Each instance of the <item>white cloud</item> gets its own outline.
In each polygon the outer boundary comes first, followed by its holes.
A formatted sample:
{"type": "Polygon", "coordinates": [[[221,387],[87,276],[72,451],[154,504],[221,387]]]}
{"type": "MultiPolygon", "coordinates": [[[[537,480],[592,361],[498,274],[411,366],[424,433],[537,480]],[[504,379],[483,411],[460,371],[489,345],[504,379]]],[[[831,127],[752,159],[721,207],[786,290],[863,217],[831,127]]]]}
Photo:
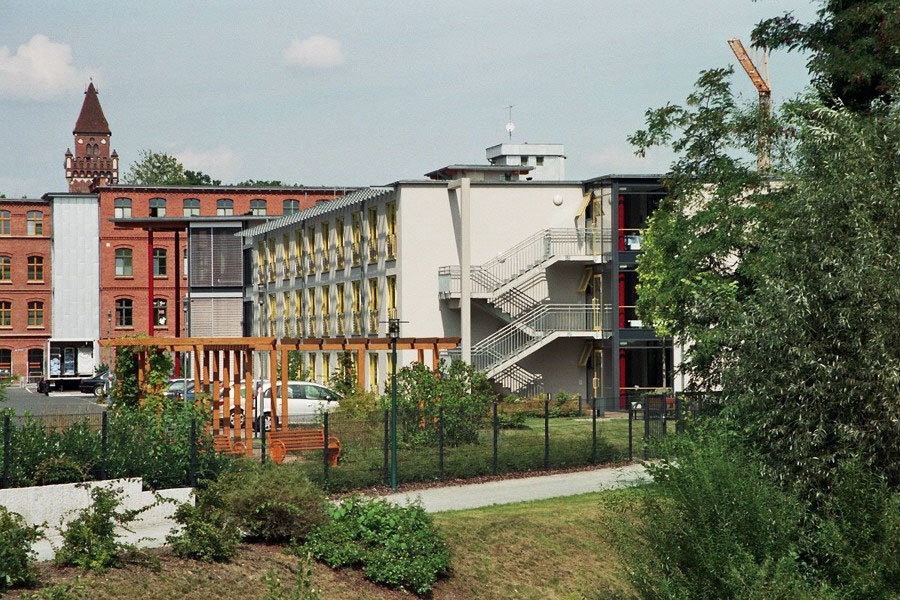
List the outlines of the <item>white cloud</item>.
{"type": "Polygon", "coordinates": [[[51,41],[46,35],[36,34],[27,42],[19,46],[14,55],[8,46],[0,46],[0,96],[38,100],[46,100],[83,90],[91,76],[97,77],[96,69],[88,67],[80,69],[73,64],[72,51],[68,44],[51,41]]]}
{"type": "Polygon", "coordinates": [[[302,40],[294,40],[284,52],[284,60],[289,64],[312,69],[324,69],[342,65],[345,61],[341,41],[321,35],[314,35],[302,40]]]}
{"type": "Polygon", "coordinates": [[[241,162],[240,156],[228,146],[222,145],[215,148],[204,150],[196,150],[188,148],[174,154],[187,170],[201,171],[217,179],[229,180],[233,178],[241,162]]]}

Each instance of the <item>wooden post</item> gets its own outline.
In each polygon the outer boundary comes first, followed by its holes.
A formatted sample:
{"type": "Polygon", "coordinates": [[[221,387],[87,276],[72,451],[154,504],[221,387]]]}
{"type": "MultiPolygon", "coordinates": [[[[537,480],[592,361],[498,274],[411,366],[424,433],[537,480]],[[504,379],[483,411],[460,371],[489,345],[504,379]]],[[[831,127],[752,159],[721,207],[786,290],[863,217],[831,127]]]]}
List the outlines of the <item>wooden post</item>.
{"type": "Polygon", "coordinates": [[[220,398],[220,376],[219,351],[215,350],[210,352],[212,363],[212,387],[211,392],[212,396],[211,403],[213,410],[213,425],[214,435],[218,435],[220,431],[220,411],[221,407],[220,398]]]}
{"type": "MultiPolygon", "coordinates": [[[[222,364],[223,362],[222,378],[223,396],[222,401],[224,425],[224,432],[226,439],[230,439],[232,435],[231,426],[231,412],[230,408],[231,404],[231,393],[230,361],[231,363],[230,351],[226,350],[222,352],[222,364]]],[[[235,429],[239,430],[239,419],[236,424],[235,429]]],[[[236,414],[235,418],[240,419],[236,414]]]]}
{"type": "Polygon", "coordinates": [[[365,353],[364,348],[360,347],[357,351],[357,359],[356,363],[357,371],[357,386],[361,391],[365,391],[365,372],[366,368],[365,359],[365,353]]]}
{"type": "Polygon", "coordinates": [[[208,388],[210,372],[209,373],[210,363],[210,352],[202,349],[203,359],[203,366],[201,387],[195,387],[194,393],[195,395],[195,399],[199,398],[201,394],[204,394],[208,388]]]}
{"type": "Polygon", "coordinates": [[[270,372],[270,394],[271,398],[270,403],[270,410],[272,422],[271,430],[276,432],[277,412],[277,405],[278,405],[276,396],[278,376],[277,375],[277,353],[274,349],[269,352],[270,372]]]}
{"type": "Polygon", "coordinates": [[[435,342],[432,352],[432,371],[438,371],[440,364],[440,359],[438,346],[435,342]]]}
{"type": "Polygon", "coordinates": [[[145,350],[141,349],[137,351],[138,375],[137,373],[138,381],[138,404],[142,405],[144,396],[143,387],[145,376],[145,367],[146,355],[145,350]]]}
{"type": "Polygon", "coordinates": [[[241,354],[239,350],[235,350],[232,354],[233,360],[233,403],[230,402],[235,415],[234,437],[236,442],[241,440],[241,422],[240,415],[243,414],[245,419],[249,423],[250,415],[241,411],[241,383],[240,360],[241,354]]]}
{"type": "Polygon", "coordinates": [[[245,401],[244,411],[246,415],[245,425],[246,453],[248,457],[252,457],[253,453],[252,436],[253,397],[252,364],[253,351],[249,349],[245,351],[244,362],[244,373],[245,383],[244,387],[245,401]]]}
{"type": "Polygon", "coordinates": [[[287,431],[288,400],[288,382],[289,378],[288,371],[288,349],[282,349],[281,356],[281,383],[282,387],[281,404],[281,412],[282,416],[281,427],[281,431],[287,431]]]}
{"type": "Polygon", "coordinates": [[[423,348],[419,348],[417,352],[418,352],[418,362],[424,366],[425,364],[425,359],[424,354],[425,350],[423,348]]]}
{"type": "Polygon", "coordinates": [[[195,404],[197,402],[197,398],[201,385],[201,349],[197,346],[193,346],[193,362],[194,366],[193,371],[195,404]]]}

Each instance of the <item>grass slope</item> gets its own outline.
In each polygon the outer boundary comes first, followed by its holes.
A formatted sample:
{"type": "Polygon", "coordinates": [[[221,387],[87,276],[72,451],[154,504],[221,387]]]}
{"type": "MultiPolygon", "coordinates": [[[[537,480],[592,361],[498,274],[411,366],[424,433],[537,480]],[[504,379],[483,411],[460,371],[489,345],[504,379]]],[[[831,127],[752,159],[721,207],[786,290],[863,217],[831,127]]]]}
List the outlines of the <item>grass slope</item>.
{"type": "MultiPolygon", "coordinates": [[[[606,540],[600,524],[610,514],[601,501],[601,496],[630,492],[616,491],[581,495],[554,499],[438,514],[435,519],[446,533],[453,555],[453,570],[450,576],[437,584],[432,598],[451,600],[476,599],[507,599],[588,600],[609,597],[609,591],[619,592],[627,590],[618,573],[619,565],[613,549],[606,540]]],[[[266,588],[260,579],[267,569],[274,568],[285,583],[293,580],[291,570],[298,562],[277,545],[242,545],[239,556],[229,564],[211,565],[176,558],[165,550],[153,552],[159,561],[158,568],[134,565],[100,574],[81,575],[84,590],[79,597],[100,600],[160,600],[173,598],[230,600],[262,598],[266,588]]],[[[326,600],[386,599],[416,598],[410,594],[388,590],[364,580],[360,572],[349,570],[335,571],[323,565],[313,564],[312,582],[326,600]]],[[[69,581],[80,572],[74,569],[60,569],[44,563],[41,567],[43,581],[48,584],[69,581]]],[[[6,597],[19,598],[22,592],[15,592],[6,597]]]]}

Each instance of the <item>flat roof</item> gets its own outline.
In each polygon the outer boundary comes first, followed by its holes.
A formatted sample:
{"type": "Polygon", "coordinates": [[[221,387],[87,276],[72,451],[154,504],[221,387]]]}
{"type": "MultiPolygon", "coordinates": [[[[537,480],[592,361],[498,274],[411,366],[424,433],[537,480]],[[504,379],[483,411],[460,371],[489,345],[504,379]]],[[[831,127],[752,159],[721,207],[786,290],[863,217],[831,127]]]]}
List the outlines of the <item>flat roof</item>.
{"type": "Polygon", "coordinates": [[[162,184],[142,185],[115,184],[111,185],[97,186],[95,191],[130,190],[141,190],[148,191],[159,190],[182,191],[230,192],[267,193],[318,192],[347,193],[359,189],[360,186],[249,186],[219,185],[215,186],[201,185],[168,185],[162,184]]]}
{"type": "Polygon", "coordinates": [[[157,217],[108,218],[108,220],[117,226],[134,229],[138,228],[162,231],[182,231],[192,224],[213,223],[234,223],[238,225],[248,222],[262,222],[279,218],[281,216],[268,216],[244,214],[245,215],[220,216],[172,217],[157,217]]]}
{"type": "Polygon", "coordinates": [[[5,203],[38,204],[45,204],[49,203],[49,200],[42,198],[0,198],[0,203],[5,203]]]}

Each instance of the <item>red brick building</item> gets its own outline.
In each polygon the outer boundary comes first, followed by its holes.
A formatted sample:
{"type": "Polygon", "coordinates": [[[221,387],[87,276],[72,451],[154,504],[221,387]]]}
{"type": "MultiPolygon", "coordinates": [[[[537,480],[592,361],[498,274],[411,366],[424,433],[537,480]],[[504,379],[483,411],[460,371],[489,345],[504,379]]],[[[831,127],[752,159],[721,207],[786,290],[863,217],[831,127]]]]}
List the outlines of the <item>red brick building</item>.
{"type": "Polygon", "coordinates": [[[0,199],[0,377],[13,375],[25,378],[30,375],[39,378],[43,368],[45,346],[51,332],[52,281],[51,264],[51,242],[52,230],[51,205],[47,200],[31,199],[0,199]]]}
{"type": "Polygon", "coordinates": [[[172,228],[164,222],[166,218],[233,216],[246,214],[276,216],[299,211],[314,205],[316,201],[332,199],[345,194],[343,189],[306,187],[266,188],[187,186],[137,186],[112,185],[98,187],[100,223],[100,330],[105,333],[111,319],[111,336],[150,333],[150,285],[152,280],[154,301],[153,335],[185,336],[185,325],[181,323],[181,331],[175,332],[175,322],[180,321],[181,301],[176,302],[175,274],[181,279],[180,287],[182,299],[187,288],[185,235],[164,230],[172,228]],[[150,236],[144,228],[147,218],[160,218],[160,228],[152,237],[152,261],[149,252],[150,236]],[[114,219],[141,219],[140,229],[110,222],[114,219]],[[148,277],[152,268],[153,280],[148,277]]]}

